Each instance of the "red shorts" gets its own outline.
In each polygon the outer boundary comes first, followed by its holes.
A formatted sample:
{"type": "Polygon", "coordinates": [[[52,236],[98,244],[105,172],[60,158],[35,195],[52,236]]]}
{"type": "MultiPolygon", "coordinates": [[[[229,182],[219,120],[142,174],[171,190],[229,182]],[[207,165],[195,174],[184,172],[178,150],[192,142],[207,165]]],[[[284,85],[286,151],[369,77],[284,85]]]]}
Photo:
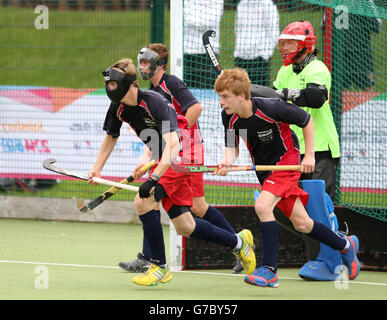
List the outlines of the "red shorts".
{"type": "Polygon", "coordinates": [[[301,175],[301,172],[295,171],[274,171],[264,182],[262,189],[282,198],[277,205],[280,210],[289,218],[293,210],[294,205],[297,198],[301,198],[300,199],[304,206],[307,204],[309,196],[307,192],[298,187],[298,181],[301,175]]]}
{"type": "Polygon", "coordinates": [[[190,183],[193,197],[203,197],[204,195],[204,184],[203,173],[199,173],[201,172],[197,173],[190,173],[190,183]]]}
{"type": "MultiPolygon", "coordinates": [[[[170,166],[162,176],[159,182],[163,187],[167,195],[167,196],[162,199],[162,204],[164,209],[168,212],[173,205],[184,206],[192,207],[193,204],[192,199],[193,196],[192,193],[190,175],[192,175],[188,173],[176,173],[170,166]]],[[[151,175],[157,166],[158,165],[154,165],[150,171],[151,175]]]]}

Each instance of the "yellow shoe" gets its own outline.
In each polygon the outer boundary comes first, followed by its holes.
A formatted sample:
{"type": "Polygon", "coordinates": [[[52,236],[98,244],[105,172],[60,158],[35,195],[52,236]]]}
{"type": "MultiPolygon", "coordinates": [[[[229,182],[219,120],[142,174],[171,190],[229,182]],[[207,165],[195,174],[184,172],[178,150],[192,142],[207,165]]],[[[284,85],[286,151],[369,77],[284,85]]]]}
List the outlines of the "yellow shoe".
{"type": "Polygon", "coordinates": [[[155,264],[151,264],[147,271],[144,273],[140,275],[133,278],[132,277],[132,282],[139,285],[148,286],[155,286],[159,283],[157,282],[164,283],[168,282],[172,280],[172,275],[169,268],[167,269],[162,268],[159,266],[155,264]]]}
{"type": "Polygon", "coordinates": [[[252,248],[253,244],[253,238],[252,234],[250,230],[245,229],[240,232],[237,235],[241,238],[242,242],[242,246],[239,252],[235,252],[236,255],[239,256],[242,262],[242,265],[244,269],[246,274],[250,274],[255,270],[256,266],[256,259],[255,254],[252,248]]]}

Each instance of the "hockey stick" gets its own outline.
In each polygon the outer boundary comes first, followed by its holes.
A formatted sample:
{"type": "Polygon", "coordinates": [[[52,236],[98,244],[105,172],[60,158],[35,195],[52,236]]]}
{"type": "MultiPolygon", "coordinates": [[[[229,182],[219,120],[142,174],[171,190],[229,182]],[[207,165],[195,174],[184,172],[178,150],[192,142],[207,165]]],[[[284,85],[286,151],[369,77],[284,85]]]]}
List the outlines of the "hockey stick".
{"type": "MultiPolygon", "coordinates": [[[[76,172],[65,169],[60,168],[53,165],[56,161],[56,159],[50,158],[51,159],[46,159],[43,163],[43,167],[48,170],[52,171],[56,173],[72,177],[82,180],[89,181],[89,177],[86,176],[76,172]]],[[[96,177],[94,177],[90,179],[92,180],[92,181],[97,183],[107,185],[118,188],[138,192],[139,188],[135,186],[126,185],[124,184],[108,180],[96,177]]]]}
{"type": "Polygon", "coordinates": [[[215,38],[216,34],[217,33],[213,30],[208,30],[202,35],[202,39],[203,45],[207,53],[207,54],[211,61],[216,73],[220,76],[223,71],[218,61],[212,46],[209,40],[210,37],[215,38]]]}
{"type": "MultiPolygon", "coordinates": [[[[77,199],[77,207],[79,211],[84,212],[89,212],[116,193],[121,189],[114,187],[112,187],[93,200],[86,204],[85,203],[83,199],[77,199]]],[[[140,170],[145,172],[146,171],[153,166],[154,162],[154,160],[152,160],[141,168],[140,170]]],[[[120,183],[124,184],[128,184],[134,181],[134,179],[133,175],[130,176],[120,181],[120,183]]]]}
{"type": "MultiPolygon", "coordinates": [[[[202,34],[202,39],[203,45],[210,60],[218,76],[222,74],[223,70],[216,56],[212,46],[209,40],[210,37],[215,38],[216,34],[215,30],[208,30],[202,34]]],[[[252,97],[273,98],[280,98],[280,96],[276,93],[274,89],[263,85],[251,84],[250,89],[251,95],[252,97]]]]}
{"type": "MultiPolygon", "coordinates": [[[[300,170],[301,166],[299,165],[253,165],[251,166],[229,166],[227,167],[229,171],[263,171],[284,170],[290,170],[288,171],[300,170]]],[[[199,173],[197,172],[207,173],[216,171],[220,168],[216,165],[211,165],[207,166],[203,165],[179,165],[173,162],[172,163],[172,168],[175,172],[182,173],[199,173]]]]}

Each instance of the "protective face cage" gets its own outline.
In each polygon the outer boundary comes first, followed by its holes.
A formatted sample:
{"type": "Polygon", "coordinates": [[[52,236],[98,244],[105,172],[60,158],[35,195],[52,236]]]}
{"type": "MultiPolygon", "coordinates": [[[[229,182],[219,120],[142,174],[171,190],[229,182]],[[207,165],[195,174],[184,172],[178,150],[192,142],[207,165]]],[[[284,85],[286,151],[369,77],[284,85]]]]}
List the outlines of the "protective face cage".
{"type": "Polygon", "coordinates": [[[307,21],[298,21],[288,25],[284,30],[280,36],[279,41],[277,46],[281,54],[283,61],[284,66],[287,66],[293,63],[301,57],[305,53],[313,53],[315,49],[316,39],[314,32],[313,27],[311,23],[307,21]]]}
{"type": "Polygon", "coordinates": [[[154,74],[155,69],[156,71],[157,66],[160,66],[167,63],[167,59],[163,58],[161,58],[159,54],[154,51],[150,49],[145,47],[145,48],[141,49],[137,57],[138,64],[137,65],[137,70],[140,76],[143,80],[149,80],[154,74]],[[146,60],[150,62],[149,68],[151,72],[149,73],[143,72],[140,67],[141,63],[142,60],[146,60]]]}
{"type": "Polygon", "coordinates": [[[120,68],[123,72],[113,69],[113,67],[109,67],[107,70],[102,72],[104,77],[106,92],[110,100],[115,103],[119,103],[121,101],[128,91],[133,82],[137,79],[135,74],[131,75],[126,74],[124,69],[120,68]],[[109,88],[109,82],[115,82],[118,86],[113,90],[109,88]]]}

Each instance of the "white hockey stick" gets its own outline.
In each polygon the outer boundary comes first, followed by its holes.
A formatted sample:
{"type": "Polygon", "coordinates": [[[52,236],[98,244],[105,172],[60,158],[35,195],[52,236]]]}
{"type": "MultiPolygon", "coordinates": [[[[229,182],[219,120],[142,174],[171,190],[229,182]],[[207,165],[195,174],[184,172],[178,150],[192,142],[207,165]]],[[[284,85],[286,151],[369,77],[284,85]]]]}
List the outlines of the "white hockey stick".
{"type": "MultiPolygon", "coordinates": [[[[48,159],[43,162],[43,167],[46,169],[54,172],[60,174],[73,177],[81,180],[90,181],[89,177],[79,173],[70,170],[64,169],[58,167],[53,165],[56,161],[56,159],[52,158],[48,159]]],[[[124,184],[96,177],[93,177],[91,180],[94,182],[114,187],[121,189],[126,189],[126,190],[138,192],[139,188],[139,187],[124,184]]]]}

